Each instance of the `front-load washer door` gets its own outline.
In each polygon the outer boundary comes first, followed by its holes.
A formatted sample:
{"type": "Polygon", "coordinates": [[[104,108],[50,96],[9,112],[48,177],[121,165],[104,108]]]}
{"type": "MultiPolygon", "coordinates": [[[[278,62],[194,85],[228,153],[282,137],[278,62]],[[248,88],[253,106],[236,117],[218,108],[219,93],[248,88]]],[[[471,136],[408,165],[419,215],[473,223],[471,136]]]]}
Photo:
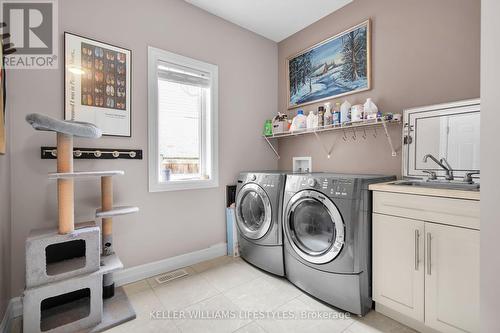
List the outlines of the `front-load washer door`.
{"type": "Polygon", "coordinates": [[[304,190],[295,194],[290,200],[284,214],[284,231],[293,249],[300,257],[309,262],[316,264],[322,264],[327,263],[335,259],[340,253],[344,244],[344,224],[340,212],[332,201],[320,192],[308,190],[304,190]]]}
{"type": "Polygon", "coordinates": [[[239,230],[246,237],[252,239],[260,239],[267,233],[271,226],[272,214],[271,204],[268,196],[262,188],[256,184],[251,183],[243,186],[238,193],[236,200],[236,219],[239,230]]]}

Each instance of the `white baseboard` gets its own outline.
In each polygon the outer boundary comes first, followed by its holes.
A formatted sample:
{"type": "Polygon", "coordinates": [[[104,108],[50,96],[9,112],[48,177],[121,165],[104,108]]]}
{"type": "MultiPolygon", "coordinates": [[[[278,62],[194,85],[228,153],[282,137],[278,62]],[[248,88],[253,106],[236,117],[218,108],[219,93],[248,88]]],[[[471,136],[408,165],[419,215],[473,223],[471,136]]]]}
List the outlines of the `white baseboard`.
{"type": "Polygon", "coordinates": [[[134,282],[160,274],[166,272],[188,266],[218,257],[223,256],[227,254],[227,243],[220,243],[204,249],[188,253],[158,261],[124,269],[118,272],[114,273],[114,280],[116,285],[119,286],[134,282]]]}
{"type": "Polygon", "coordinates": [[[10,333],[13,320],[13,319],[21,315],[22,315],[22,306],[21,299],[20,297],[17,297],[10,299],[3,318],[1,322],[0,323],[0,333],[10,333]]]}
{"type": "Polygon", "coordinates": [[[22,316],[23,312],[23,308],[22,301],[21,297],[16,297],[11,299],[12,307],[12,317],[15,318],[19,316],[22,316]]]}
{"type": "MultiPolygon", "coordinates": [[[[158,261],[142,265],[131,267],[115,273],[114,274],[115,285],[119,286],[134,282],[163,273],[219,257],[227,254],[227,243],[220,243],[204,249],[188,253],[158,261]]],[[[21,297],[15,297],[10,300],[3,319],[0,323],[0,333],[8,333],[13,319],[22,315],[23,310],[21,297]]]]}

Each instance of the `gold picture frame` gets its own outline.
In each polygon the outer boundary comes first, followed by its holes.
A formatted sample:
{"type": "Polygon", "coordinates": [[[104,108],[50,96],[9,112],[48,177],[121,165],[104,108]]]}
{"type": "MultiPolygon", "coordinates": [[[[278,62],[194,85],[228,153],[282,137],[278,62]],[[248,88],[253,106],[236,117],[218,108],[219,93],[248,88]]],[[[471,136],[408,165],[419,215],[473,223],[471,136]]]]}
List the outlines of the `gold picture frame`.
{"type": "MultiPolygon", "coordinates": [[[[371,20],[368,19],[360,23],[320,42],[315,44],[308,48],[290,56],[286,60],[287,103],[288,109],[292,109],[307,105],[364,91],[370,90],[372,77],[371,72],[371,20]],[[363,67],[364,76],[351,81],[347,80],[349,70],[343,70],[345,63],[335,63],[338,57],[349,53],[349,45],[344,52],[344,37],[353,43],[364,43],[363,53],[357,55],[364,58],[354,60],[353,64],[359,60],[363,67]],[[300,82],[300,87],[297,81],[297,77],[305,81],[303,71],[307,71],[308,82],[300,82]],[[294,77],[294,87],[291,86],[291,75],[294,77]],[[291,61],[295,69],[291,74],[291,61]],[[342,44],[343,48],[340,52],[338,43],[342,44]],[[304,64],[304,58],[308,59],[309,63],[304,64]],[[336,80],[341,82],[337,82],[337,86],[333,86],[336,80]],[[325,63],[318,63],[324,59],[325,63]],[[315,83],[311,82],[314,76],[315,83]],[[295,94],[291,95],[293,89],[295,94]],[[323,86],[327,88],[321,90],[323,86]],[[306,70],[300,65],[305,66],[306,70]],[[309,89],[309,92],[303,91],[309,89]]],[[[356,78],[358,74],[358,70],[351,70],[356,78]]]]}

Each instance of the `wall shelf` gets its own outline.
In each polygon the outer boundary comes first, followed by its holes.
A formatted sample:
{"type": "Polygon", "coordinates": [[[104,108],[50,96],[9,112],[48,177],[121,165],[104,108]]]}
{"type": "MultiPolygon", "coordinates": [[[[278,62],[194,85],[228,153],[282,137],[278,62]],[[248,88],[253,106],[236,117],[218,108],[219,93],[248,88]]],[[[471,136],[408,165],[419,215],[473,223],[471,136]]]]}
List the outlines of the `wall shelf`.
{"type": "Polygon", "coordinates": [[[400,125],[402,121],[390,120],[384,120],[378,119],[376,120],[367,120],[356,122],[348,122],[341,124],[324,126],[313,129],[305,129],[297,131],[280,133],[267,136],[263,136],[279,160],[280,156],[273,144],[272,144],[271,139],[279,139],[313,134],[321,144],[328,158],[331,158],[331,154],[334,144],[329,149],[324,143],[319,135],[320,134],[328,132],[342,131],[343,135],[342,139],[347,142],[350,136],[354,141],[358,137],[357,133],[362,132],[361,138],[365,139],[367,138],[366,129],[374,129],[374,138],[378,135],[376,131],[377,127],[382,127],[391,150],[391,154],[394,158],[397,154],[387,128],[390,125],[400,125]]]}

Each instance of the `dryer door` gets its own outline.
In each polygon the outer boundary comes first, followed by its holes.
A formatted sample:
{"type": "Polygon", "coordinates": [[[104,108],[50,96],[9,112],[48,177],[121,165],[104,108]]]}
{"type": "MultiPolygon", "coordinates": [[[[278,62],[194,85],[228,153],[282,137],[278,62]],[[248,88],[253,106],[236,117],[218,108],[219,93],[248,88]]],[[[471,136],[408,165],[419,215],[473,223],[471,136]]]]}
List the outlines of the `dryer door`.
{"type": "Polygon", "coordinates": [[[344,224],[340,213],[334,203],[328,198],[320,192],[308,190],[304,190],[295,194],[290,200],[285,211],[284,220],[284,230],[294,251],[306,261],[316,264],[323,264],[334,260],[340,253],[343,247],[344,241],[344,224]]]}
{"type": "Polygon", "coordinates": [[[245,236],[251,239],[258,239],[264,236],[268,231],[271,225],[272,217],[271,203],[267,194],[261,187],[256,184],[246,184],[239,190],[236,200],[236,219],[239,230],[245,236]]]}

